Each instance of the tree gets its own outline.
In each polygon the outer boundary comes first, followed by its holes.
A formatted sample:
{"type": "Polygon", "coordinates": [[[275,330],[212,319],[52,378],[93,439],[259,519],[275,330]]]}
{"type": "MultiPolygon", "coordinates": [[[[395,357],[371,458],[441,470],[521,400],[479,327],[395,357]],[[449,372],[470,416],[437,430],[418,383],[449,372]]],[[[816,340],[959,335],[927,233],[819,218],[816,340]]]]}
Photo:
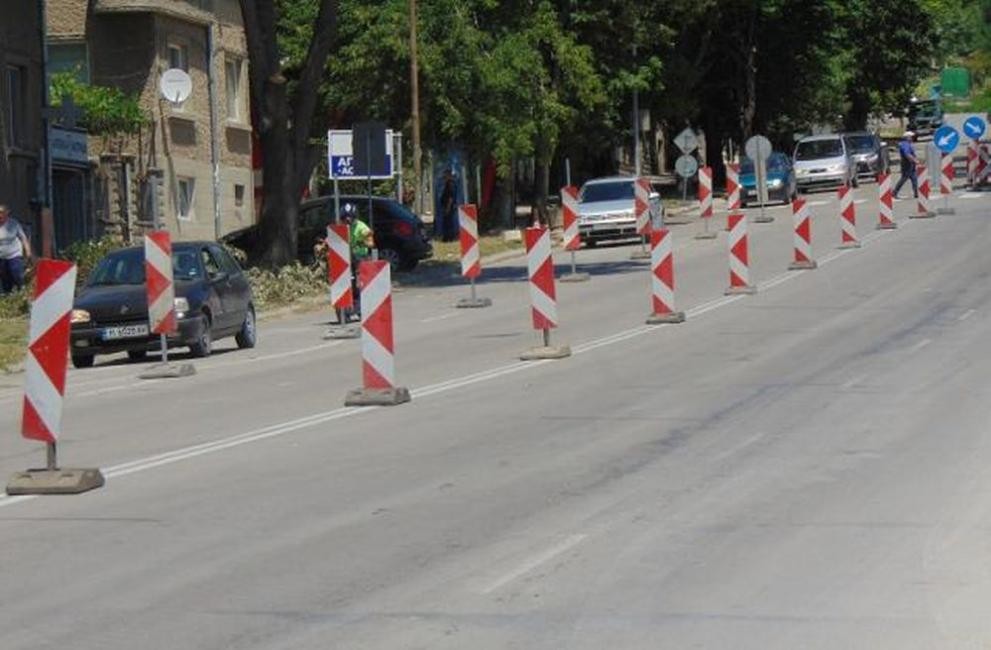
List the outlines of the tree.
{"type": "Polygon", "coordinates": [[[281,266],[295,259],[297,248],[297,221],[300,196],[306,186],[319,152],[311,143],[321,80],[336,34],[338,14],[338,0],[240,0],[248,47],[252,95],[256,130],[261,145],[264,191],[260,223],[259,250],[251,252],[254,259],[268,266],[281,266]],[[298,61],[285,55],[293,46],[304,48],[306,53],[298,61]]]}

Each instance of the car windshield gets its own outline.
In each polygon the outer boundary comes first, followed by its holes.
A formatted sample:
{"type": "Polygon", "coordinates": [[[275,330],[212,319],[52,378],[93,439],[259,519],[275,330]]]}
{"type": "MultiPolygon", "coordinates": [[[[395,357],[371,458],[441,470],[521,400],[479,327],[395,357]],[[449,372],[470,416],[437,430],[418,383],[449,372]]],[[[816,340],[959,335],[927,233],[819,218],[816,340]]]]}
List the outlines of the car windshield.
{"type": "Polygon", "coordinates": [[[627,200],[634,200],[634,189],[632,181],[621,180],[621,181],[596,183],[585,185],[581,193],[580,201],[586,203],[627,200]]]}
{"type": "MultiPolygon", "coordinates": [[[[788,158],[782,154],[777,152],[771,154],[767,161],[766,169],[770,172],[780,172],[787,171],[789,164],[788,158]]],[[[754,174],[755,172],[753,161],[747,157],[743,157],[741,161],[741,173],[746,174],[754,174]]]]}
{"type": "Polygon", "coordinates": [[[908,115],[910,118],[917,117],[934,117],[937,113],[937,107],[935,102],[920,102],[909,106],[908,115]]]}
{"type": "Polygon", "coordinates": [[[838,157],[843,155],[843,150],[841,142],[837,137],[832,139],[814,140],[803,141],[798,144],[796,151],[796,160],[812,160],[838,157]]]}
{"type": "Polygon", "coordinates": [[[852,153],[869,153],[875,150],[875,142],[873,136],[867,135],[858,135],[854,136],[848,136],[846,139],[848,147],[852,153]]]}
{"type": "MultiPolygon", "coordinates": [[[[101,260],[91,274],[88,281],[89,286],[125,285],[140,285],[145,283],[144,254],[143,249],[129,249],[111,254],[101,260]]],[[[202,277],[202,270],[197,261],[195,251],[173,251],[172,259],[174,276],[177,282],[191,281],[202,277]]]]}

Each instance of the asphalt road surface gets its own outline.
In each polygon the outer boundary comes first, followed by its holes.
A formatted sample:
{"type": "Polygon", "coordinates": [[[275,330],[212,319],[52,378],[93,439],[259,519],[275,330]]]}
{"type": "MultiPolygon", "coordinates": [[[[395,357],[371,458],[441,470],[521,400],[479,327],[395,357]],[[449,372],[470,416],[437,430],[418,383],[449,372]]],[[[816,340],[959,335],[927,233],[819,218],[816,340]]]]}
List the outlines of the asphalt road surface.
{"type": "MultiPolygon", "coordinates": [[[[991,195],[957,193],[954,216],[909,221],[915,202],[896,202],[897,231],[876,231],[876,188],[870,183],[857,191],[862,248],[841,251],[836,202],[830,192],[810,196],[817,270],[791,272],[791,216],[787,208],[773,208],[775,223],[750,225],[755,296],[728,296],[726,238],[695,240],[698,224],[674,226],[678,308],[688,312],[685,324],[648,327],[649,273],[627,244],[579,251],[578,266],[594,275],[589,283],[557,285],[562,325],[552,340],[572,345],[574,356],[554,362],[519,363],[518,354],[541,342],[531,327],[523,258],[485,268],[477,292],[495,302],[488,310],[454,310],[466,285],[407,289],[395,294],[398,381],[412,390],[413,402],[396,408],[345,409],[344,394],[361,383],[358,341],[322,341],[327,312],[262,323],[258,349],[238,352],[230,341],[197,365],[198,375],[180,380],[136,381],[144,365],[109,359],[91,370],[70,371],[60,455],[64,466],[100,466],[108,477],[106,487],[77,497],[0,497],[0,649],[95,649],[446,649],[869,648],[987,648],[991,643],[991,353],[991,195]]],[[[0,477],[44,462],[43,448],[19,438],[20,377],[0,379],[0,477]]]]}

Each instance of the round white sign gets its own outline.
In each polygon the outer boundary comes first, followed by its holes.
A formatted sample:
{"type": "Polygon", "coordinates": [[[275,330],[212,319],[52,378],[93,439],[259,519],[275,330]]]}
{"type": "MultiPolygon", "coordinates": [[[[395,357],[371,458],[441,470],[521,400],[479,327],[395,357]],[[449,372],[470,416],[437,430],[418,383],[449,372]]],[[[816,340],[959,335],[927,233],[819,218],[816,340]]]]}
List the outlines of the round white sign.
{"type": "Polygon", "coordinates": [[[763,135],[755,135],[748,139],[745,144],[745,151],[747,155],[752,161],[765,160],[772,154],[772,146],[770,141],[763,135]]]}
{"type": "Polygon", "coordinates": [[[159,86],[160,91],[163,97],[170,102],[176,104],[180,104],[187,100],[191,94],[192,90],[192,81],[188,73],[181,69],[177,68],[172,68],[163,72],[160,79],[159,86]]]}
{"type": "Polygon", "coordinates": [[[684,178],[689,178],[695,175],[698,169],[698,160],[693,156],[685,154],[679,157],[676,161],[675,168],[677,173],[684,178]]]}

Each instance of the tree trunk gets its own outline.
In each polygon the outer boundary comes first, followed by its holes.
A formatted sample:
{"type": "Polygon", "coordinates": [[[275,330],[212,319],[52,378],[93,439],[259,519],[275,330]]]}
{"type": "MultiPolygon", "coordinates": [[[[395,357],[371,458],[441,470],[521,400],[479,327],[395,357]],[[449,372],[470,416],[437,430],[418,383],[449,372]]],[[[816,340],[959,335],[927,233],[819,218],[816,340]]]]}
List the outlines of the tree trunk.
{"type": "Polygon", "coordinates": [[[290,139],[284,81],[267,80],[260,120],[269,127],[260,129],[259,138],[263,153],[262,169],[264,182],[257,248],[252,253],[253,260],[270,267],[280,267],[296,259],[297,243],[297,222],[299,193],[293,182],[296,176],[290,149],[290,139]]]}

